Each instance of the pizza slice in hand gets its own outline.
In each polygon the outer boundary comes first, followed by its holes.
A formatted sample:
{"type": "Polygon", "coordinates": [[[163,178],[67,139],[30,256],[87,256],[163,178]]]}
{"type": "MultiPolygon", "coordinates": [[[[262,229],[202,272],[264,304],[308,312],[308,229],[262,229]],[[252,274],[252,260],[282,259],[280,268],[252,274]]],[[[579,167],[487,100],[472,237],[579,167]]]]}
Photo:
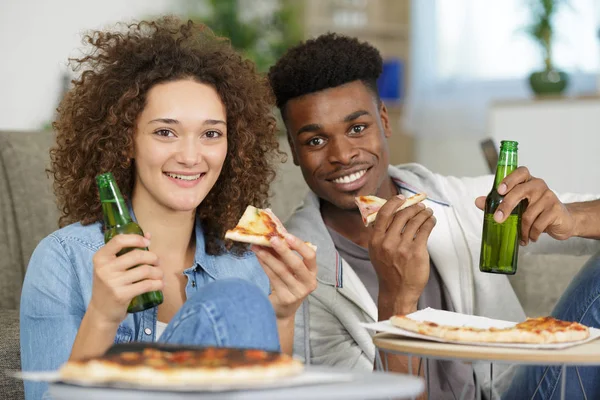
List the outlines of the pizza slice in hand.
{"type": "MultiPolygon", "coordinates": [[[[268,208],[264,209],[260,209],[253,206],[249,205],[235,227],[231,230],[227,230],[225,234],[225,239],[268,247],[271,247],[270,239],[275,236],[285,240],[284,235],[288,232],[276,215],[268,208]]],[[[316,251],[316,246],[308,242],[304,242],[310,247],[316,251]]]]}
{"type": "MultiPolygon", "coordinates": [[[[360,196],[355,198],[355,202],[358,207],[362,217],[363,223],[368,226],[375,221],[379,210],[387,201],[387,200],[374,196],[360,196]]],[[[418,203],[426,199],[427,195],[424,193],[418,193],[406,199],[405,202],[393,213],[396,213],[403,209],[418,203]]]]}

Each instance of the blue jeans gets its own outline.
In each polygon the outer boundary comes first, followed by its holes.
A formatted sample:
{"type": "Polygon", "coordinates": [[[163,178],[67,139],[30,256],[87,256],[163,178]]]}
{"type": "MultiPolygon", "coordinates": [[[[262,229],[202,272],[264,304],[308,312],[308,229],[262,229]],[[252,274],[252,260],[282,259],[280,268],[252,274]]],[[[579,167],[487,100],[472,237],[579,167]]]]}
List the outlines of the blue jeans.
{"type": "Polygon", "coordinates": [[[188,299],[170,322],[161,336],[159,342],[176,344],[247,348],[255,348],[270,351],[279,351],[280,347],[275,315],[271,303],[258,287],[251,283],[240,279],[223,279],[207,284],[196,294],[188,299]]]}
{"type": "MultiPolygon", "coordinates": [[[[551,315],[556,318],[571,321],[576,321],[591,327],[600,328],[600,253],[596,253],[582,268],[572,281],[557,303],[551,315]]],[[[555,400],[560,399],[561,387],[561,366],[523,366],[518,368],[515,376],[508,390],[501,397],[506,400],[555,400]]],[[[576,399],[584,399],[582,386],[588,399],[600,399],[600,367],[568,367],[567,371],[566,388],[566,396],[569,400],[576,399]]]]}

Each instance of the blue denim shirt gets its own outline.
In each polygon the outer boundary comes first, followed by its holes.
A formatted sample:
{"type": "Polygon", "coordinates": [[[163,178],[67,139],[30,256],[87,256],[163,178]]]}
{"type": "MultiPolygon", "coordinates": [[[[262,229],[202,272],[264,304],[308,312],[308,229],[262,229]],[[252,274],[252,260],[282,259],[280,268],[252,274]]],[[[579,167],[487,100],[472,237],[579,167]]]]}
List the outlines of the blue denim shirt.
{"type": "MultiPolygon", "coordinates": [[[[69,357],[79,327],[92,296],[93,254],[105,244],[100,223],[86,226],[76,223],[50,234],[39,243],[30,260],[22,289],[20,313],[20,332],[22,367],[23,371],[57,370],[69,357]]],[[[196,250],[194,264],[183,272],[187,278],[186,297],[189,298],[205,284],[219,279],[238,278],[249,280],[259,286],[265,293],[269,294],[269,281],[253,253],[249,252],[239,257],[229,253],[216,256],[206,254],[204,236],[201,224],[196,223],[196,250]]],[[[126,319],[119,325],[114,343],[124,343],[133,341],[150,342],[155,341],[157,307],[141,312],[127,315],[126,319]]],[[[27,400],[41,399],[48,384],[36,382],[25,382],[25,395],[27,400]]]]}

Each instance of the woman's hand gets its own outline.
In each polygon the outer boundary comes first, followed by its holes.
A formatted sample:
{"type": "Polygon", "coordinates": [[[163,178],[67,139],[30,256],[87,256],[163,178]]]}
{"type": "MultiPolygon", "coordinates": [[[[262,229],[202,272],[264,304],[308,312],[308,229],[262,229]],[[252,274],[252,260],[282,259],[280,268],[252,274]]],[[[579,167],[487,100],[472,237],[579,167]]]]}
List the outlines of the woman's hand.
{"type": "Polygon", "coordinates": [[[316,261],[316,252],[301,240],[288,233],[283,241],[277,237],[271,238],[272,248],[253,245],[251,249],[256,255],[270,281],[272,291],[270,298],[278,320],[292,319],[304,299],[317,287],[316,275],[317,270],[316,261]]]}
{"type": "Polygon", "coordinates": [[[132,234],[121,234],[113,237],[108,243],[95,253],[93,260],[94,273],[93,277],[92,296],[88,309],[100,323],[118,326],[125,318],[127,314],[127,308],[130,302],[135,296],[152,291],[161,290],[164,286],[162,269],[156,268],[158,264],[158,258],[154,252],[137,249],[149,246],[149,235],[143,236],[132,234]],[[118,257],[119,252],[126,248],[137,248],[118,257]]]}

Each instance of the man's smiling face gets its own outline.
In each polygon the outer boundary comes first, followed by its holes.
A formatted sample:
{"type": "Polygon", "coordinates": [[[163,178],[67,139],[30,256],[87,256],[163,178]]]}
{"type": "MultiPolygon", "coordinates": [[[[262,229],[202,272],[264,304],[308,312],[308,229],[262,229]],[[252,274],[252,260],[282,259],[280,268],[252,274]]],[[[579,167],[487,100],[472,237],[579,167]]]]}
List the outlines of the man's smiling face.
{"type": "Polygon", "coordinates": [[[300,166],[305,180],[310,188],[322,199],[342,209],[348,210],[357,209],[353,198],[360,195],[376,195],[388,174],[389,155],[387,140],[391,134],[387,112],[384,106],[379,105],[373,92],[361,81],[354,81],[347,84],[294,98],[285,105],[284,118],[295,164],[300,166]]]}

